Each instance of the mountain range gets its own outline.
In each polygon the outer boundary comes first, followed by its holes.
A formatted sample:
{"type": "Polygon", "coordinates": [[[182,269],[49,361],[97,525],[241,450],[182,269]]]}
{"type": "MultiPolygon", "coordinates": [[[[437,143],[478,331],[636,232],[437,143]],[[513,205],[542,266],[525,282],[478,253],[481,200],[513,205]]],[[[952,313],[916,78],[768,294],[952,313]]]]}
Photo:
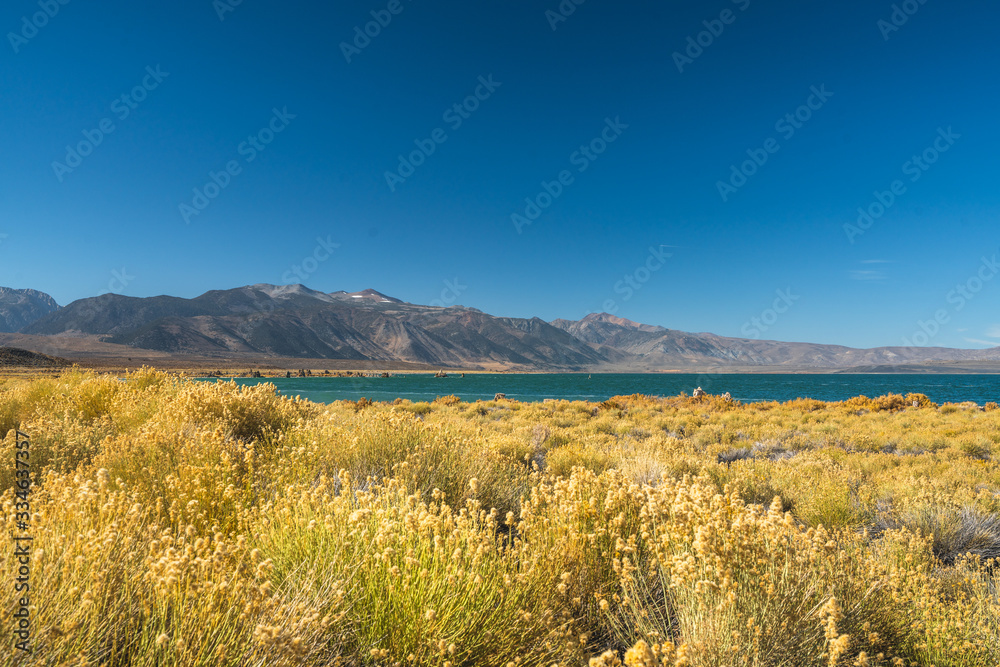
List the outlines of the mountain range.
{"type": "Polygon", "coordinates": [[[165,358],[180,355],[208,360],[229,360],[278,358],[337,360],[348,362],[408,363],[445,367],[524,370],[650,371],[703,369],[736,370],[767,368],[794,370],[825,369],[895,369],[924,364],[979,364],[1000,362],[1000,348],[973,350],[900,346],[862,349],[841,346],[721,337],[710,333],[690,333],[631,321],[605,313],[593,313],[580,320],[498,317],[464,306],[439,307],[410,304],[371,289],[355,292],[320,292],[301,285],[257,285],[210,291],[191,299],[167,296],[141,298],[110,294],[77,300],[61,308],[47,295],[37,291],[0,288],[0,322],[12,333],[51,354],[64,354],[68,343],[100,345],[123,356],[145,351],[165,358]]]}

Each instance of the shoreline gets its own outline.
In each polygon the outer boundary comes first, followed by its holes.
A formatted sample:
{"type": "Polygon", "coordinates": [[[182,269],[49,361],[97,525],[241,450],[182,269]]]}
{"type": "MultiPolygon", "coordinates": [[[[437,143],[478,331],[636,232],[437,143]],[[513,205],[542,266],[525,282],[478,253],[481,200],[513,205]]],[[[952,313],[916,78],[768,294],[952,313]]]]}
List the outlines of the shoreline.
{"type": "MultiPolygon", "coordinates": [[[[830,405],[858,399],[878,400],[906,398],[907,408],[911,397],[931,403],[934,407],[949,405],[982,411],[996,408],[996,402],[991,398],[977,401],[971,398],[956,400],[936,400],[919,391],[920,387],[910,389],[855,393],[851,393],[841,398],[819,398],[807,395],[771,398],[730,396],[730,391],[721,392],[705,391],[700,396],[684,389],[677,393],[648,393],[642,392],[610,394],[605,398],[595,398],[591,396],[569,396],[539,397],[533,393],[507,395],[503,392],[497,392],[498,398],[461,398],[452,393],[443,392],[433,397],[373,397],[386,391],[372,387],[373,395],[360,398],[347,397],[328,400],[304,397],[308,400],[322,404],[365,401],[369,403],[392,404],[441,403],[444,398],[446,404],[508,403],[530,405],[562,401],[600,406],[613,402],[640,397],[657,401],[689,400],[708,405],[721,401],[735,405],[751,405],[757,403],[786,404],[801,400],[830,405]]],[[[335,377],[359,379],[379,379],[380,375],[366,371],[350,376],[347,371],[287,378],[283,375],[250,375],[246,373],[220,376],[189,374],[184,371],[153,369],[184,381],[209,382],[214,380],[224,383],[240,380],[259,380],[263,382],[276,379],[289,379],[304,380],[335,377]]],[[[66,368],[53,368],[45,369],[21,367],[22,374],[10,374],[0,367],[0,386],[7,380],[22,380],[57,379],[70,372],[91,373],[98,376],[114,375],[122,380],[126,374],[77,366],[66,368]]],[[[582,372],[566,373],[464,371],[472,375],[508,376],[555,375],[582,375],[582,372]]],[[[421,380],[434,374],[428,370],[399,373],[390,373],[388,377],[422,376],[421,380]]],[[[652,376],[660,373],[614,373],[604,372],[589,375],[630,376],[652,376]]],[[[891,373],[856,373],[852,374],[835,374],[868,377],[900,375],[891,373]]],[[[832,375],[829,373],[770,373],[766,375],[832,375]]],[[[748,373],[730,372],[721,375],[741,376],[748,373]]],[[[441,379],[462,379],[459,373],[441,379]]],[[[696,375],[685,370],[674,374],[696,375]]],[[[983,373],[982,377],[997,373],[983,373]]],[[[279,386],[276,392],[284,393],[279,386]]],[[[129,369],[133,372],[141,369],[129,369]]]]}
{"type": "Polygon", "coordinates": [[[121,377],[146,367],[190,378],[203,379],[263,378],[296,379],[346,377],[373,379],[400,376],[433,376],[443,371],[446,375],[443,379],[460,379],[462,375],[528,376],[533,375],[588,375],[601,376],[632,375],[637,376],[686,375],[711,377],[753,375],[789,375],[893,376],[898,375],[938,376],[951,375],[983,376],[1000,375],[1000,368],[930,367],[867,370],[857,369],[822,368],[742,367],[735,368],[634,370],[630,369],[574,370],[482,369],[441,368],[434,370],[423,368],[401,368],[394,364],[378,368],[351,368],[333,369],[308,365],[263,366],[241,364],[237,366],[223,365],[213,367],[203,364],[93,364],[76,363],[66,366],[0,366],[0,378],[55,377],[75,369],[115,375],[121,377]]]}

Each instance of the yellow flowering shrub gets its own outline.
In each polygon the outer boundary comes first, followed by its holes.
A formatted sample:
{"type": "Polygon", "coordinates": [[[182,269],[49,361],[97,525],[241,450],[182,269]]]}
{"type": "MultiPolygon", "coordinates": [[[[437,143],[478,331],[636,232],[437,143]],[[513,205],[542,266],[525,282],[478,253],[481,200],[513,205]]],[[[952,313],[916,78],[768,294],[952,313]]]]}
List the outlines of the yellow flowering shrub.
{"type": "MultiPolygon", "coordinates": [[[[345,401],[322,405],[277,394],[273,385],[196,382],[147,368],[120,378],[75,369],[57,378],[0,381],[0,502],[4,534],[31,533],[30,578],[31,654],[16,649],[13,623],[0,625],[4,665],[518,665],[623,665],[631,667],[998,665],[1000,661],[1000,604],[997,597],[1000,548],[1000,410],[968,404],[936,405],[921,394],[745,404],[715,396],[618,396],[602,403],[489,401],[465,403],[449,395],[429,403],[345,401]],[[15,428],[31,438],[30,521],[18,517],[15,428]]],[[[0,571],[12,576],[23,563],[10,547],[0,551],[0,571]]],[[[13,613],[23,596],[7,583],[0,590],[0,607],[13,613]]]]}

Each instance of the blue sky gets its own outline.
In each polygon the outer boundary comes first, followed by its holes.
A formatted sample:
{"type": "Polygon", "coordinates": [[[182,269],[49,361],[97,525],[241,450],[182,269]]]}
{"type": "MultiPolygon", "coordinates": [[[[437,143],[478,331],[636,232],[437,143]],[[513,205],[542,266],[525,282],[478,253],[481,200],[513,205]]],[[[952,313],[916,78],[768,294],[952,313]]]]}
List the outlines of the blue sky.
{"type": "Polygon", "coordinates": [[[323,291],[373,288],[414,303],[462,303],[497,315],[576,319],[595,310],[682,330],[861,346],[912,344],[976,347],[1000,344],[999,218],[998,5],[987,0],[860,2],[729,0],[686,2],[607,1],[434,3],[412,0],[325,3],[203,0],[149,7],[140,3],[13,0],[0,9],[0,120],[0,284],[48,291],[61,304],[109,290],[131,296],[196,294],[258,282],[300,282],[323,291]]]}

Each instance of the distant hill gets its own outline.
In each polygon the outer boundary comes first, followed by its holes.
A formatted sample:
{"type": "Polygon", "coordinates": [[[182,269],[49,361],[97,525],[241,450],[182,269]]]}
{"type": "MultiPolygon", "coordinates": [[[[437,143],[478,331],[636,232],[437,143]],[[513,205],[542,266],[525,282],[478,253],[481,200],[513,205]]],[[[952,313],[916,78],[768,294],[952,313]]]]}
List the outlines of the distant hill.
{"type": "Polygon", "coordinates": [[[578,321],[554,320],[553,325],[582,340],[597,346],[611,347],[621,352],[642,358],[651,355],[669,356],[677,360],[689,358],[693,361],[702,362],[706,359],[721,359],[726,355],[709,341],[698,335],[635,322],[605,313],[593,313],[578,321]]]}
{"type": "Polygon", "coordinates": [[[22,366],[29,367],[46,367],[65,366],[71,363],[65,359],[18,348],[4,346],[0,348],[0,367],[22,366]]]}
{"type": "Polygon", "coordinates": [[[927,347],[886,347],[859,349],[842,346],[807,343],[797,343],[724,337],[708,333],[690,333],[637,323],[605,313],[589,315],[578,321],[554,320],[553,325],[600,349],[610,347],[631,358],[634,364],[650,370],[660,368],[704,368],[708,366],[777,366],[809,368],[889,367],[902,364],[923,364],[934,362],[1000,361],[1000,348],[979,350],[927,347]]]}
{"type": "Polygon", "coordinates": [[[8,333],[15,332],[39,319],[43,316],[58,309],[58,305],[52,297],[42,292],[30,289],[16,289],[4,287],[0,287],[0,332],[8,333]]]}

